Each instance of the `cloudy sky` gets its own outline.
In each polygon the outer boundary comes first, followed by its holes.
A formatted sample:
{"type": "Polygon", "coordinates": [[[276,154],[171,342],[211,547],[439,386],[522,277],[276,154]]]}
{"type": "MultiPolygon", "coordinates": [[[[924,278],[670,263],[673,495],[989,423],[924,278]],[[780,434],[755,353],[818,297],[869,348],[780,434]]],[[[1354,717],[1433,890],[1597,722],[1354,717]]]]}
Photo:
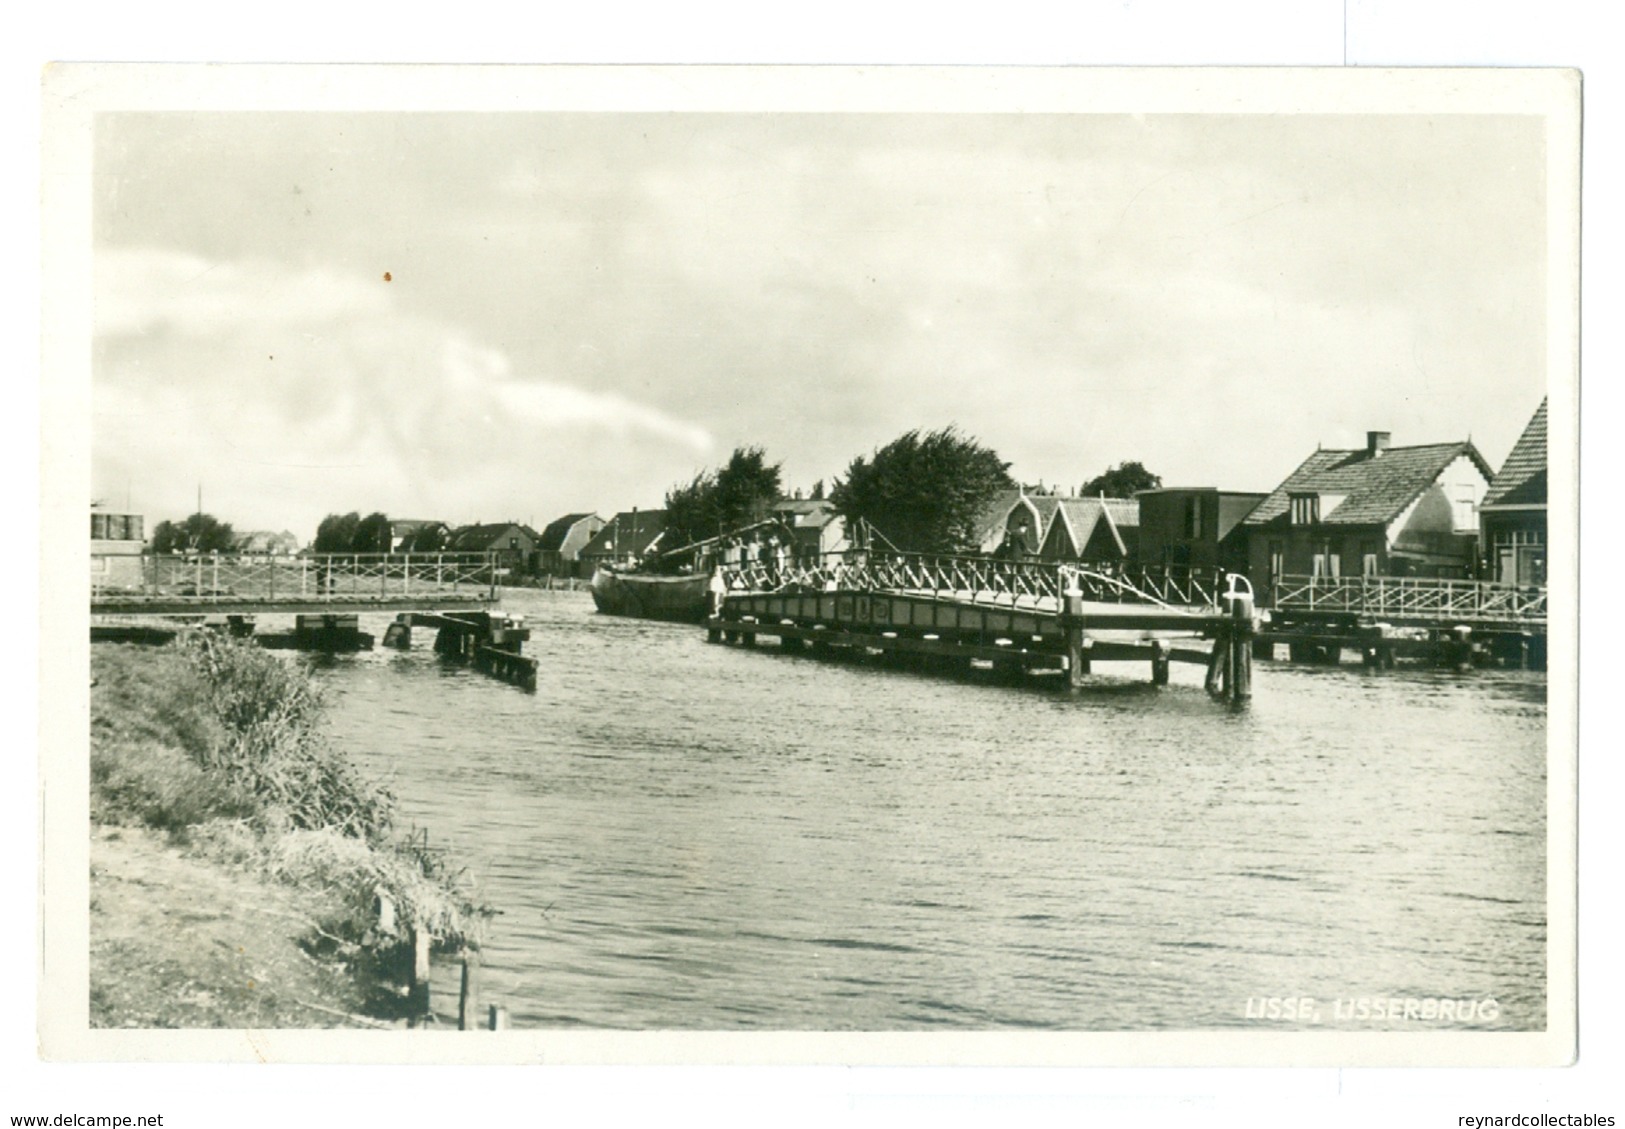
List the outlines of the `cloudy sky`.
{"type": "Polygon", "coordinates": [[[1022,481],[1076,485],[1120,460],[1137,458],[1170,483],[1268,490],[1317,446],[1360,446],[1367,429],[1391,430],[1395,445],[1472,437],[1493,465],[1501,462],[1543,394],[1546,343],[1544,145],[1540,118],[1472,116],[505,114],[166,113],[102,115],[95,126],[93,491],[159,520],[190,513],[201,483],[205,508],[241,528],[286,528],[308,538],[325,512],[351,510],[463,522],[659,506],[666,488],[746,442],[764,445],[792,486],[810,486],[908,429],[955,424],[999,451],[1022,481]]]}

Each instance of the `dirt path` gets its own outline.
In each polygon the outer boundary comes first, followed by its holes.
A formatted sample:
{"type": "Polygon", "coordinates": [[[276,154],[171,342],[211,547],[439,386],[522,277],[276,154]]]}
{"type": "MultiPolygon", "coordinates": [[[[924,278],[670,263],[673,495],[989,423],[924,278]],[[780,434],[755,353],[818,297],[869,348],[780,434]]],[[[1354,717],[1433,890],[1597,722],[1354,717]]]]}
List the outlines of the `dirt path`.
{"type": "Polygon", "coordinates": [[[310,956],[297,941],[311,935],[310,907],[295,904],[293,892],[243,871],[187,857],[157,834],[140,829],[93,827],[90,857],[90,1016],[92,1027],[320,1028],[370,1025],[354,1015],[364,1006],[354,980],[340,963],[310,956]]]}

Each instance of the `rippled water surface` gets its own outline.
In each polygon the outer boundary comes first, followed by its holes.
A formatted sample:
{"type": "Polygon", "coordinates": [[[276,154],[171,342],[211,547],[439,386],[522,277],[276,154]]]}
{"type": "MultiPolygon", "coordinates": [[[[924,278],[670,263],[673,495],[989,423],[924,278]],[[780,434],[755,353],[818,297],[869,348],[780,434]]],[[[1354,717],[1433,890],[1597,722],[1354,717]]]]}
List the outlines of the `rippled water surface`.
{"type": "MultiPolygon", "coordinates": [[[[380,650],[325,665],[332,732],[396,789],[408,817],[474,867],[498,916],[485,954],[484,995],[508,1006],[516,1027],[874,1030],[1033,1028],[1091,1030],[1250,1027],[1249,999],[1311,996],[1324,1004],[1319,1024],[1373,1030],[1418,1025],[1336,1019],[1334,1001],[1348,998],[1495,999],[1494,1028],[1545,1027],[1545,675],[1256,665],[1252,708],[1234,715],[1203,694],[1199,668],[1175,666],[1172,686],[1154,690],[1140,667],[1097,663],[1098,685],[1071,693],[1050,680],[1020,688],[713,645],[699,628],[597,616],[585,594],[507,593],[504,608],[527,616],[543,669],[534,695],[438,660],[421,628],[409,653],[380,650]]],[[[387,615],[363,624],[381,636],[387,615]]]]}

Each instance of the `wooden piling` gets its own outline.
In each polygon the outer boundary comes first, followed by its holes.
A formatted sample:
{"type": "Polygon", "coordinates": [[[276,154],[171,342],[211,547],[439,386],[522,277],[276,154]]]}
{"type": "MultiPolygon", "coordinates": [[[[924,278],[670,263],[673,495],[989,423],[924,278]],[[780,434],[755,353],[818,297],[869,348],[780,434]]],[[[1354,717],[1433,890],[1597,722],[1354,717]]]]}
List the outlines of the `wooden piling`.
{"type": "Polygon", "coordinates": [[[479,1012],[479,965],[477,953],[471,951],[465,954],[463,961],[460,992],[458,1030],[463,1031],[477,1029],[479,1012]]]}
{"type": "Polygon", "coordinates": [[[1229,679],[1229,663],[1231,651],[1230,640],[1228,631],[1221,631],[1215,639],[1208,666],[1204,684],[1209,695],[1221,696],[1229,679]]]}
{"type": "Polygon", "coordinates": [[[409,1018],[414,1024],[431,1015],[430,982],[430,951],[432,938],[427,929],[415,926],[412,931],[413,960],[411,979],[409,986],[409,1018]]]}
{"type": "Polygon", "coordinates": [[[1169,644],[1164,640],[1152,640],[1152,656],[1151,660],[1152,674],[1152,684],[1158,686],[1168,685],[1170,670],[1170,651],[1169,644]]]}
{"type": "Polygon", "coordinates": [[[1253,620],[1253,600],[1251,594],[1237,594],[1232,599],[1232,624],[1230,642],[1229,697],[1232,704],[1239,704],[1251,699],[1251,676],[1253,620]]]}
{"type": "Polygon", "coordinates": [[[1086,677],[1092,672],[1089,651],[1089,641],[1086,637],[1087,622],[1083,612],[1083,594],[1074,581],[1063,594],[1063,625],[1066,639],[1068,678],[1070,687],[1079,687],[1085,684],[1086,677]]]}
{"type": "Polygon", "coordinates": [[[1471,637],[1472,631],[1471,626],[1459,625],[1451,629],[1451,642],[1448,649],[1449,661],[1458,672],[1467,672],[1473,668],[1473,646],[1471,637]]]}
{"type": "Polygon", "coordinates": [[[489,1006],[488,1019],[488,1029],[492,1031],[509,1030],[509,1017],[508,1008],[494,1004],[489,1006]]]}

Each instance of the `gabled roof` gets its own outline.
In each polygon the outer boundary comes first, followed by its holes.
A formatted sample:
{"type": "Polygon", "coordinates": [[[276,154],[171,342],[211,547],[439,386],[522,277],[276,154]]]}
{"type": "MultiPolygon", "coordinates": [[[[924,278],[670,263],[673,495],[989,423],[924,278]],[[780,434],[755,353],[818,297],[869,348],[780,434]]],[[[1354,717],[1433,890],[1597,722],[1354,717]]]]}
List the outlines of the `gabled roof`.
{"type": "Polygon", "coordinates": [[[1343,496],[1339,505],[1319,517],[1323,525],[1359,525],[1388,524],[1419,496],[1459,457],[1468,456],[1488,481],[1493,472],[1470,441],[1389,448],[1374,456],[1367,450],[1317,450],[1244,519],[1247,526],[1265,524],[1288,513],[1291,494],[1327,494],[1343,496]]]}
{"type": "Polygon", "coordinates": [[[565,515],[546,525],[539,535],[537,548],[542,551],[559,551],[572,530],[579,524],[596,517],[596,513],[574,513],[565,515]]]}
{"type": "Polygon", "coordinates": [[[649,551],[665,530],[666,510],[658,509],[621,512],[596,533],[582,550],[582,556],[605,555],[623,556],[629,554],[641,555],[649,551]]]}
{"type": "Polygon", "coordinates": [[[450,548],[459,551],[479,551],[506,547],[497,543],[517,529],[534,543],[539,535],[527,525],[515,522],[503,523],[477,524],[461,527],[452,534],[450,548]]]}
{"type": "Polygon", "coordinates": [[[996,492],[978,516],[974,531],[976,544],[986,551],[995,547],[1003,540],[1009,518],[1016,507],[1025,504],[1036,515],[1036,534],[1040,544],[1046,535],[1057,509],[1058,500],[1057,496],[1029,493],[1017,487],[996,492]]]}
{"type": "Polygon", "coordinates": [[[1121,552],[1126,554],[1130,547],[1122,533],[1122,527],[1136,528],[1140,522],[1138,501],[1098,497],[1090,498],[1061,497],[1056,499],[1057,509],[1051,525],[1059,523],[1065,528],[1076,551],[1080,553],[1085,550],[1099,525],[1103,524],[1121,552]]]}
{"type": "Polygon", "coordinates": [[[769,508],[769,512],[789,519],[789,524],[796,528],[821,529],[838,517],[833,502],[827,499],[809,499],[789,498],[776,501],[769,508]]]}
{"type": "Polygon", "coordinates": [[[1481,507],[1504,505],[1544,505],[1547,501],[1547,400],[1543,399],[1500,471],[1494,476],[1481,507]]]}

